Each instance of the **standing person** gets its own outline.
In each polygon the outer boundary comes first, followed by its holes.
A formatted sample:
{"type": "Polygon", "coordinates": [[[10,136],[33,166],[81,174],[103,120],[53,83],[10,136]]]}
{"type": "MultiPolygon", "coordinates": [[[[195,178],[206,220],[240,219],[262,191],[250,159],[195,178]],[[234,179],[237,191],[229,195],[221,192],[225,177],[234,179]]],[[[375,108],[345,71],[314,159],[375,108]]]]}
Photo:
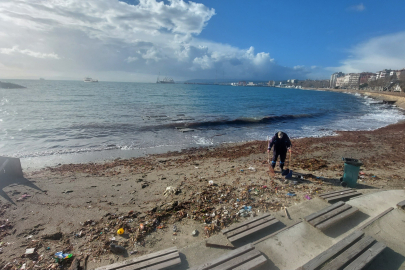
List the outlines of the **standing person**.
{"type": "Polygon", "coordinates": [[[270,152],[270,150],[274,145],[273,154],[273,158],[271,164],[271,165],[274,170],[278,156],[280,156],[280,165],[281,171],[283,171],[284,163],[286,158],[287,152],[288,149],[291,153],[291,150],[292,144],[287,134],[283,132],[279,131],[281,132],[277,132],[269,142],[268,148],[268,152],[270,152]]]}

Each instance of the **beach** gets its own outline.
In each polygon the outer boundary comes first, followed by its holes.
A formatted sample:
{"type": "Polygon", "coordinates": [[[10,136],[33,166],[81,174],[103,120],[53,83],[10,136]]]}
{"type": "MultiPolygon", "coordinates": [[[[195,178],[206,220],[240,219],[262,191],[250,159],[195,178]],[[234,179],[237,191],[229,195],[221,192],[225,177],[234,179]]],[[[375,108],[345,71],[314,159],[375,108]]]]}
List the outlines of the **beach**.
{"type": "MultiPolygon", "coordinates": [[[[349,131],[339,132],[334,136],[304,138],[292,140],[293,148],[291,162],[287,167],[300,175],[286,182],[276,166],[276,177],[270,177],[266,141],[253,141],[245,143],[226,144],[216,147],[194,148],[130,159],[119,159],[101,163],[67,164],[24,173],[26,182],[14,182],[3,184],[3,190],[11,200],[0,199],[1,250],[0,269],[14,269],[26,262],[28,269],[57,269],[52,256],[59,251],[72,254],[86,263],[89,269],[171,247],[175,245],[180,248],[219,234],[221,229],[246,218],[238,214],[244,206],[252,208],[248,215],[259,215],[264,212],[273,213],[279,220],[288,225],[294,222],[283,215],[284,209],[314,198],[320,194],[342,188],[339,179],[344,174],[342,157],[359,159],[363,163],[357,189],[365,193],[384,190],[405,188],[405,169],[402,165],[405,157],[405,122],[400,122],[376,130],[368,131],[349,131]],[[128,257],[112,254],[108,246],[112,241],[126,248],[128,257]],[[35,248],[35,257],[23,256],[27,248],[35,248]],[[126,232],[121,236],[116,233],[121,227],[126,232]],[[199,231],[197,235],[191,235],[194,230],[199,231]]],[[[397,106],[405,110],[403,96],[372,94],[366,94],[381,100],[398,100],[397,106]]],[[[67,261],[64,270],[69,268],[67,261]]]]}

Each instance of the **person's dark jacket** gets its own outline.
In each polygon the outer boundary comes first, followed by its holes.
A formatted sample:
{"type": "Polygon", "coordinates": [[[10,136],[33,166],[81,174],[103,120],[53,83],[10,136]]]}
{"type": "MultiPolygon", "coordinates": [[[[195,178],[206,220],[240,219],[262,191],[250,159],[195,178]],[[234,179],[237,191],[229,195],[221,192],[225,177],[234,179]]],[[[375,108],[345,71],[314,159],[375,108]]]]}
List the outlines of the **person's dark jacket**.
{"type": "Polygon", "coordinates": [[[269,151],[274,145],[274,151],[279,153],[284,152],[286,152],[288,148],[292,146],[291,142],[287,134],[284,133],[284,135],[282,138],[278,138],[278,133],[276,133],[271,140],[268,147],[269,151]]]}

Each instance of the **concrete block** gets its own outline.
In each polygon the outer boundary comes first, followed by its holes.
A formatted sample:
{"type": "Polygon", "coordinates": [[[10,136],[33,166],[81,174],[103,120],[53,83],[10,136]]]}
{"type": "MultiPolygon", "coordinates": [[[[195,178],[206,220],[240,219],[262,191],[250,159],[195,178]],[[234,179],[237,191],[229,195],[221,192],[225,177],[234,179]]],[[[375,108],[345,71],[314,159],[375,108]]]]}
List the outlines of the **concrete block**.
{"type": "Polygon", "coordinates": [[[20,159],[18,158],[13,158],[0,156],[0,178],[5,176],[18,177],[23,177],[22,167],[21,166],[20,159]]]}

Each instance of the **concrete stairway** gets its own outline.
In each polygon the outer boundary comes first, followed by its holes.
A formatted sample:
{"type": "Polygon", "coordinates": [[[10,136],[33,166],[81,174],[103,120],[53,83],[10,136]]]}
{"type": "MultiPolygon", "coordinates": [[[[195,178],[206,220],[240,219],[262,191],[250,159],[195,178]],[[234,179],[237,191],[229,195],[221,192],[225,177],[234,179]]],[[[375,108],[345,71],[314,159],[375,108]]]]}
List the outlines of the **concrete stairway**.
{"type": "MultiPolygon", "coordinates": [[[[353,198],[345,203],[359,209],[358,213],[336,223],[322,231],[305,222],[301,222],[305,217],[330,205],[318,197],[295,206],[288,208],[290,220],[283,211],[271,214],[281,222],[281,226],[270,231],[265,231],[253,236],[244,238],[237,242],[232,243],[237,247],[251,243],[268,259],[266,264],[257,269],[296,269],[309,261],[355,231],[362,230],[366,236],[370,236],[380,242],[384,243],[387,247],[366,269],[396,269],[405,268],[405,211],[395,208],[397,204],[405,199],[405,190],[389,190],[372,192],[353,198]],[[290,225],[295,225],[286,229],[290,225]]],[[[230,250],[205,247],[205,243],[201,242],[179,249],[182,260],[182,264],[175,269],[184,269],[207,262],[207,258],[214,259],[226,254],[230,250]]],[[[224,235],[219,234],[208,239],[209,242],[224,245],[231,245],[224,235]]]]}

